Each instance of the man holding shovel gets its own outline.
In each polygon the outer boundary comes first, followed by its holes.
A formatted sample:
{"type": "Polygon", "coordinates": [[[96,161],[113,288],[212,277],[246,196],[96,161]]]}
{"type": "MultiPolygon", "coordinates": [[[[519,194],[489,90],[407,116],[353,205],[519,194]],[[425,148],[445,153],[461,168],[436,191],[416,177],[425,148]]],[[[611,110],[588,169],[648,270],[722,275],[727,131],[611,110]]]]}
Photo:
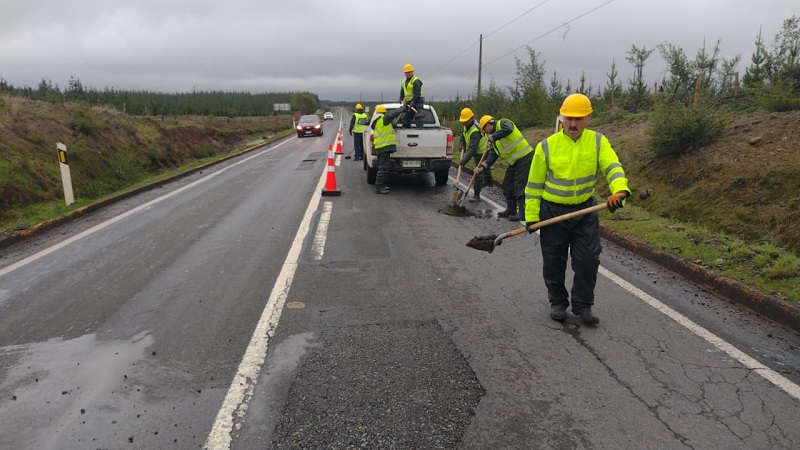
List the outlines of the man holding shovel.
{"type": "Polygon", "coordinates": [[[484,115],[480,120],[479,125],[487,140],[488,144],[491,148],[482,164],[473,171],[478,174],[492,167],[498,158],[503,160],[508,166],[502,184],[502,191],[507,203],[506,210],[498,213],[498,217],[507,217],[512,221],[522,221],[525,217],[525,187],[528,180],[528,175],[534,149],[522,135],[520,131],[510,119],[501,119],[495,120],[491,115],[484,115]]]}
{"type": "MultiPolygon", "coordinates": [[[[465,108],[461,110],[460,118],[460,122],[463,126],[463,130],[461,136],[460,148],[466,152],[462,153],[462,157],[459,162],[459,167],[463,166],[472,159],[478,164],[485,149],[486,145],[486,137],[480,133],[479,122],[475,119],[473,111],[469,108],[465,108]]],[[[474,195],[468,202],[476,202],[480,201],[480,194],[481,190],[484,185],[484,177],[486,171],[475,174],[476,180],[473,186],[474,195]]]]}
{"type": "MultiPolygon", "coordinates": [[[[590,99],[582,94],[572,94],[565,99],[560,109],[560,118],[563,128],[536,145],[525,193],[526,202],[525,215],[526,227],[530,233],[537,222],[597,205],[594,196],[598,171],[604,175],[613,194],[607,198],[607,207],[611,212],[623,206],[623,200],[630,195],[625,174],[616,153],[605,136],[587,128],[592,110],[590,99]]],[[[586,325],[596,325],[600,321],[592,312],[601,248],[598,213],[594,212],[540,228],[540,236],[544,279],[551,308],[550,319],[562,322],[566,320],[566,310],[571,305],[565,283],[566,264],[569,254],[574,275],[571,293],[572,312],[586,325]]]]}
{"type": "Polygon", "coordinates": [[[414,67],[410,64],[405,64],[404,69],[405,78],[401,84],[400,96],[398,101],[408,106],[408,108],[400,121],[403,128],[410,128],[413,120],[416,127],[421,128],[423,124],[420,118],[423,112],[424,100],[422,88],[422,82],[418,77],[414,75],[414,67]]]}

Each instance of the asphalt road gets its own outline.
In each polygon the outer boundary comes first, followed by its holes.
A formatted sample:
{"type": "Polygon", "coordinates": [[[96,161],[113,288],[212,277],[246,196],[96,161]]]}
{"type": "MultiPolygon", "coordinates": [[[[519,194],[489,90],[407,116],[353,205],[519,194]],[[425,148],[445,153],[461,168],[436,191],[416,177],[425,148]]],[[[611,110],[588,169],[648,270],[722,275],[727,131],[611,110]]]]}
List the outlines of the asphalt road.
{"type": "MultiPolygon", "coordinates": [[[[3,250],[0,265],[0,448],[72,449],[97,448],[577,448],[800,448],[800,336],[606,242],[594,306],[601,325],[588,329],[572,317],[563,325],[549,320],[537,236],[512,237],[491,254],[465,247],[470,237],[505,232],[520,225],[492,218],[457,218],[437,212],[447,205],[453,186],[435,187],[432,174],[393,178],[390,196],[375,195],[360,162],[337,157],[336,178],[341,197],[321,196],[328,149],[339,125],[338,114],[321,138],[289,138],[108,207],[3,250]]],[[[470,210],[497,210],[498,192],[470,210]]],[[[344,154],[352,148],[345,132],[344,154]]]]}

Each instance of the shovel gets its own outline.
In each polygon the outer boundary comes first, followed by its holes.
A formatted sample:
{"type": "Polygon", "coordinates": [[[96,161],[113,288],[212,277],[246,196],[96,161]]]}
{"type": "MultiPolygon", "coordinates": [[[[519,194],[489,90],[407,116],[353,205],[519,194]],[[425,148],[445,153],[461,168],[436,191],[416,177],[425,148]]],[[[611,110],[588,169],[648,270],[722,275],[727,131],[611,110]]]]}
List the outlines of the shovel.
{"type": "Polygon", "coordinates": [[[460,181],[462,166],[460,163],[463,158],[464,151],[461,147],[460,154],[459,163],[455,185],[454,184],[455,190],[451,194],[451,203],[454,205],[458,205],[461,199],[463,198],[464,194],[459,188],[458,185],[460,181]]]}
{"type": "MultiPolygon", "coordinates": [[[[470,189],[477,177],[477,173],[473,170],[473,174],[469,184],[466,189],[462,198],[459,206],[463,207],[470,189]]],[[[488,141],[486,147],[476,167],[480,167],[488,153],[490,147],[488,141]]],[[[489,170],[488,168],[483,170],[489,170]]]]}
{"type": "MultiPolygon", "coordinates": [[[[480,236],[473,237],[466,245],[469,247],[492,253],[495,247],[500,245],[504,239],[524,233],[529,230],[525,227],[521,227],[505,233],[498,236],[494,235],[480,236]]],[[[603,203],[587,208],[551,218],[537,223],[531,226],[530,230],[535,231],[546,226],[602,210],[607,208],[607,202],[603,203]]]]}

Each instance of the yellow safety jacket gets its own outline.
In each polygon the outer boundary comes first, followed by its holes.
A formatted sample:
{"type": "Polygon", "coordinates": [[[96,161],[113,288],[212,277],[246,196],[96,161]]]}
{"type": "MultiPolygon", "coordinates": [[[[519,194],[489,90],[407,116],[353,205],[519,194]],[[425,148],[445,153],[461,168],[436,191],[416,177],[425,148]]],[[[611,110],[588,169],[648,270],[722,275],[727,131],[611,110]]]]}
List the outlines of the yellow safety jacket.
{"type": "MultiPolygon", "coordinates": [[[[473,120],[473,123],[468,127],[464,127],[464,131],[462,132],[463,140],[463,144],[466,150],[470,143],[472,134],[476,132],[480,133],[480,131],[477,124],[473,120]]],[[[486,136],[482,134],[478,144],[477,154],[482,155],[485,149],[486,145],[486,136]]]]}
{"type": "Polygon", "coordinates": [[[353,127],[353,133],[362,133],[366,130],[368,122],[368,116],[364,113],[358,113],[354,113],[355,121],[353,127]]]}
{"type": "Polygon", "coordinates": [[[396,146],[397,144],[396,134],[390,120],[388,124],[384,123],[385,116],[379,116],[375,121],[373,145],[376,150],[392,145],[396,146]]]}
{"type": "Polygon", "coordinates": [[[603,173],[612,192],[629,191],[624,171],[615,152],[607,139],[600,133],[586,129],[576,142],[562,131],[551,135],[536,146],[525,191],[526,204],[525,211],[525,222],[539,222],[540,202],[544,200],[558,204],[577,205],[587,201],[594,194],[598,171],[603,173]]]}
{"type": "MultiPolygon", "coordinates": [[[[403,90],[404,94],[404,100],[409,103],[413,98],[413,90],[414,84],[419,78],[415,75],[408,79],[404,80],[401,85],[401,89],[403,90]]],[[[420,97],[423,97],[422,86],[420,89],[420,97]]]]}
{"type": "MultiPolygon", "coordinates": [[[[506,162],[509,166],[514,164],[519,159],[534,151],[534,150],[523,136],[520,130],[513,123],[509,121],[513,126],[513,131],[507,136],[494,142],[495,150],[501,159],[506,162]]],[[[497,122],[496,129],[500,127],[500,122],[508,119],[501,119],[497,122]]]]}

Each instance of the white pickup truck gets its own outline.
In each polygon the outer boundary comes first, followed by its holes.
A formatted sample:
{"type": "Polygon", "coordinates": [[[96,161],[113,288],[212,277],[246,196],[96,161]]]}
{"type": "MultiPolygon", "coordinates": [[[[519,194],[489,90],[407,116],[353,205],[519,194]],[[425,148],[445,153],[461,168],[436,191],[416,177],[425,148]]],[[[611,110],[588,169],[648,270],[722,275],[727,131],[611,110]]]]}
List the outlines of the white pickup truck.
{"type": "MultiPolygon", "coordinates": [[[[398,128],[395,122],[397,138],[397,152],[391,154],[391,161],[390,172],[399,173],[433,172],[437,185],[446,185],[452,161],[453,147],[453,137],[452,132],[449,128],[441,126],[439,119],[433,107],[429,105],[424,105],[425,115],[420,119],[423,124],[422,128],[398,128]]],[[[375,185],[377,170],[377,156],[373,147],[373,131],[369,125],[363,134],[365,154],[364,163],[364,168],[367,172],[367,182],[375,185]]],[[[388,112],[401,107],[400,103],[388,103],[383,105],[388,112]]],[[[376,114],[373,113],[369,123],[374,121],[376,114]]]]}

